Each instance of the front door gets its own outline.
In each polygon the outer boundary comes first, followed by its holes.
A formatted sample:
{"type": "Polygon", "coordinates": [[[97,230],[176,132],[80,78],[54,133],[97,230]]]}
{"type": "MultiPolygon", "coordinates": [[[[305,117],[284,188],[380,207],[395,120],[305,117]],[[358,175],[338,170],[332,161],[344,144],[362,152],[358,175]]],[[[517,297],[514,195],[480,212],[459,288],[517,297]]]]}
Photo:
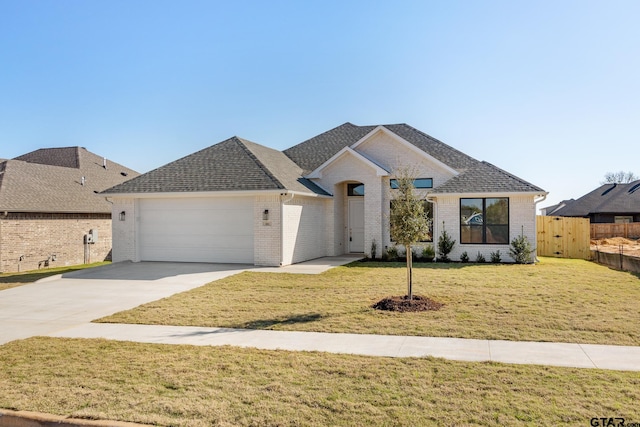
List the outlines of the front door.
{"type": "Polygon", "coordinates": [[[349,218],[348,230],[349,234],[348,236],[349,240],[349,252],[354,253],[364,253],[364,202],[363,198],[354,198],[349,200],[349,210],[348,214],[349,218]]]}

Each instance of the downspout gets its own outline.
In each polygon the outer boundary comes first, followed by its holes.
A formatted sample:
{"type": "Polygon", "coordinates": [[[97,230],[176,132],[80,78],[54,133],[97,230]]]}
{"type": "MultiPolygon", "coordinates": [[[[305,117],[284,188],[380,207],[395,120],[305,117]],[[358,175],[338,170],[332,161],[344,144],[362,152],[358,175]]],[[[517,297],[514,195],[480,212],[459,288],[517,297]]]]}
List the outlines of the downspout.
{"type": "Polygon", "coordinates": [[[284,217],[284,207],[286,203],[290,202],[294,198],[294,194],[285,193],[281,193],[280,220],[280,266],[284,266],[284,221],[283,223],[284,217]],[[289,195],[289,198],[284,198],[282,197],[289,195]]]}
{"type": "Polygon", "coordinates": [[[546,200],[547,196],[547,194],[543,194],[541,199],[537,200],[534,199],[534,208],[535,206],[534,213],[533,223],[534,225],[534,234],[536,238],[536,251],[535,262],[539,262],[539,260],[537,254],[537,204],[546,200]]]}
{"type": "Polygon", "coordinates": [[[439,230],[435,228],[438,226],[437,215],[438,217],[437,200],[428,194],[425,199],[434,205],[434,210],[433,208],[434,215],[432,227],[433,231],[432,239],[432,243],[435,254],[434,261],[437,260],[437,256],[438,252],[436,242],[437,244],[436,238],[439,230]]]}

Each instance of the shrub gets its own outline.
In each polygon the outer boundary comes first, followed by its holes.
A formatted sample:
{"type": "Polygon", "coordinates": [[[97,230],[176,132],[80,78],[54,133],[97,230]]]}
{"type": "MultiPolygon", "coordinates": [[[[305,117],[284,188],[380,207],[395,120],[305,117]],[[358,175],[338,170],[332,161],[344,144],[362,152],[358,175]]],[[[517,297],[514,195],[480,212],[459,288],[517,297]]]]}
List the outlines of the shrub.
{"type": "Polygon", "coordinates": [[[486,260],[483,254],[479,252],[478,252],[476,256],[475,262],[478,263],[485,263],[486,261],[486,260]]]}
{"type": "Polygon", "coordinates": [[[434,245],[428,244],[423,248],[422,252],[422,256],[425,261],[431,262],[434,260],[435,256],[435,250],[433,246],[434,245]]]}
{"type": "Polygon", "coordinates": [[[495,251],[497,252],[492,252],[490,256],[491,256],[491,262],[494,263],[500,263],[501,261],[501,255],[499,250],[495,251]]]}
{"type": "Polygon", "coordinates": [[[377,249],[377,244],[374,238],[371,243],[371,247],[370,254],[371,258],[375,260],[376,259],[377,249]]]}
{"type": "Polygon", "coordinates": [[[511,256],[517,264],[524,264],[531,263],[532,261],[533,248],[525,235],[521,235],[515,238],[511,242],[511,247],[509,251],[511,256]]]}
{"type": "Polygon", "coordinates": [[[468,263],[469,261],[469,257],[467,252],[465,251],[461,254],[460,259],[462,263],[468,263]]]}
{"type": "Polygon", "coordinates": [[[444,221],[443,223],[443,229],[441,235],[438,240],[438,252],[440,259],[444,262],[449,262],[448,254],[452,251],[455,244],[455,240],[453,240],[444,228],[444,221]]]}
{"type": "Polygon", "coordinates": [[[392,246],[388,248],[387,248],[385,256],[386,260],[391,261],[397,261],[399,258],[398,249],[396,246],[392,246]]]}

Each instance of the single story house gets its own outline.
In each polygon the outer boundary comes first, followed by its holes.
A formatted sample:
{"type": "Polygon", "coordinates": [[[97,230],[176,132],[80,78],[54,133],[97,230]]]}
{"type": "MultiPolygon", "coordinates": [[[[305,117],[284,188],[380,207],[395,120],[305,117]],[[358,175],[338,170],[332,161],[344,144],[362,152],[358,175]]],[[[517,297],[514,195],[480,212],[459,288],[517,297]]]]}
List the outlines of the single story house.
{"type": "Polygon", "coordinates": [[[109,258],[111,251],[111,205],[99,192],[139,175],[135,171],[92,153],[81,147],[65,147],[40,149],[9,160],[0,161],[0,272],[12,272],[32,270],[44,267],[75,265],[90,261],[101,261],[109,258]]]}
{"type": "Polygon", "coordinates": [[[360,126],[346,123],[281,152],[235,136],[102,192],[113,204],[113,216],[124,220],[113,222],[113,260],[244,263],[268,266],[281,266],[321,257],[355,253],[379,257],[384,249],[393,246],[388,219],[396,173],[407,168],[414,171],[417,190],[421,192],[433,221],[433,240],[445,229],[457,242],[450,256],[455,260],[466,250],[473,258],[479,251],[488,259],[492,251],[500,250],[504,260],[510,260],[507,254],[511,240],[522,233],[534,244],[536,240],[536,206],[547,194],[544,190],[486,162],[477,160],[406,124],[360,126]]]}
{"type": "Polygon", "coordinates": [[[591,223],[627,223],[640,222],[640,179],[629,183],[608,183],[601,186],[577,199],[565,200],[556,205],[548,207],[542,210],[543,215],[556,216],[589,218],[591,223]]]}

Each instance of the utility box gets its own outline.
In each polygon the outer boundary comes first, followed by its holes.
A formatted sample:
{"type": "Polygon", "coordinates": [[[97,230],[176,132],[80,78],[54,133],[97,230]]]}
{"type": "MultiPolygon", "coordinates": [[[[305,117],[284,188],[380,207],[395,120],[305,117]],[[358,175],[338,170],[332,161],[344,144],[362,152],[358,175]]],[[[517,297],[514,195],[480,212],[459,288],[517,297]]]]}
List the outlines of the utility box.
{"type": "Polygon", "coordinates": [[[92,228],[86,236],[85,235],[86,243],[97,243],[98,238],[98,234],[97,230],[93,229],[92,228]]]}

